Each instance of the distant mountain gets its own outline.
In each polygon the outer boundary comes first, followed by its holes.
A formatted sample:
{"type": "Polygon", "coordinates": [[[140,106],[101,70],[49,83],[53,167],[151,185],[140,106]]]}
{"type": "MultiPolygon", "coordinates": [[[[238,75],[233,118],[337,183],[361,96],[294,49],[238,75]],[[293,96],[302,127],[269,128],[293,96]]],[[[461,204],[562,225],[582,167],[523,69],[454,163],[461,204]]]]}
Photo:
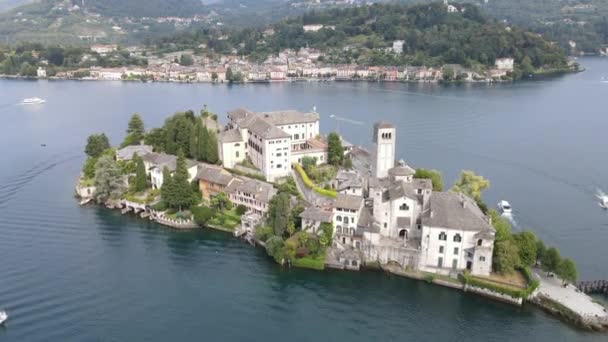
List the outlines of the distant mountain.
{"type": "Polygon", "coordinates": [[[121,16],[144,17],[161,17],[172,16],[187,17],[204,12],[205,7],[200,0],[84,0],[72,0],[72,2],[81,6],[84,2],[84,8],[91,11],[107,16],[121,16]]]}
{"type": "Polygon", "coordinates": [[[0,12],[3,12],[12,9],[30,2],[35,1],[33,0],[0,0],[0,12]]]}

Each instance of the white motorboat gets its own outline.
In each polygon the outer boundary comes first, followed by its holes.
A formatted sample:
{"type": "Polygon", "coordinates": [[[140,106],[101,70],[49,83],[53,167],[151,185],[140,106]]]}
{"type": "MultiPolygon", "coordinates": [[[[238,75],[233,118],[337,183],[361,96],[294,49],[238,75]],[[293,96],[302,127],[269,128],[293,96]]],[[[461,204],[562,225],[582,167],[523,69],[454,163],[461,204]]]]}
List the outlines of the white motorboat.
{"type": "Polygon", "coordinates": [[[23,102],[20,103],[25,104],[41,104],[46,102],[47,101],[41,98],[35,97],[33,98],[27,98],[21,101],[23,102]]]}
{"type": "Polygon", "coordinates": [[[9,315],[5,312],[7,311],[1,310],[0,313],[0,325],[1,325],[7,320],[8,316],[9,315]]]}
{"type": "Polygon", "coordinates": [[[501,200],[498,204],[498,208],[500,209],[503,214],[511,214],[512,212],[512,208],[509,202],[504,200],[501,200]]]}
{"type": "Polygon", "coordinates": [[[608,195],[607,195],[602,191],[598,189],[596,196],[598,198],[599,202],[599,206],[605,209],[608,209],[608,195]]]}

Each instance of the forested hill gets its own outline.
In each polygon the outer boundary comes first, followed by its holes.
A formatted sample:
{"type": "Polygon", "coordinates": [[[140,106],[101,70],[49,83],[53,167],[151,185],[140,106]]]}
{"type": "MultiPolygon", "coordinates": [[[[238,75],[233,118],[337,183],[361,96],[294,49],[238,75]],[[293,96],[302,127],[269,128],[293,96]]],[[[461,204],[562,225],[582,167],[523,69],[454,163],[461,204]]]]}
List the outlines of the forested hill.
{"type": "Polygon", "coordinates": [[[203,3],[199,0],[88,0],[84,1],[78,0],[72,0],[73,4],[85,3],[86,8],[96,13],[99,13],[105,16],[121,16],[144,17],[152,17],[175,16],[188,17],[198,13],[202,13],[205,9],[203,3]]]}
{"type": "MultiPolygon", "coordinates": [[[[261,59],[267,55],[288,48],[297,49],[308,46],[330,53],[330,61],[340,63],[354,62],[370,65],[395,65],[412,64],[441,65],[447,63],[461,64],[466,66],[493,65],[496,58],[513,57],[517,63],[530,62],[536,67],[564,67],[567,63],[566,55],[562,49],[539,36],[516,27],[509,27],[487,18],[476,5],[457,5],[458,13],[448,13],[447,8],[442,2],[421,5],[379,4],[342,9],[332,9],[324,11],[313,11],[301,16],[285,20],[272,26],[274,35],[263,34],[264,29],[247,29],[232,34],[228,42],[233,45],[225,48],[240,47],[239,53],[261,59]],[[395,40],[404,40],[403,53],[398,55],[386,51],[395,40]],[[315,32],[305,32],[303,25],[320,24],[326,26],[315,32]]],[[[211,45],[221,45],[226,43],[211,40],[211,45]]]]}

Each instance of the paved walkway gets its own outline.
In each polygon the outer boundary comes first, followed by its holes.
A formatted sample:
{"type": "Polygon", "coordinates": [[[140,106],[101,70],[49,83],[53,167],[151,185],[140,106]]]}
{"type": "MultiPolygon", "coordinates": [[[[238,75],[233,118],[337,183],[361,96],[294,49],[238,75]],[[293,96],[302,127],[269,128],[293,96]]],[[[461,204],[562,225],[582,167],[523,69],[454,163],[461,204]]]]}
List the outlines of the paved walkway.
{"type": "Polygon", "coordinates": [[[573,311],[584,317],[594,317],[603,320],[608,320],[608,309],[601,305],[593,301],[591,297],[581,292],[577,292],[576,287],[573,285],[563,286],[561,279],[554,277],[548,277],[545,271],[533,270],[535,276],[540,282],[537,292],[567,307],[573,311]]]}

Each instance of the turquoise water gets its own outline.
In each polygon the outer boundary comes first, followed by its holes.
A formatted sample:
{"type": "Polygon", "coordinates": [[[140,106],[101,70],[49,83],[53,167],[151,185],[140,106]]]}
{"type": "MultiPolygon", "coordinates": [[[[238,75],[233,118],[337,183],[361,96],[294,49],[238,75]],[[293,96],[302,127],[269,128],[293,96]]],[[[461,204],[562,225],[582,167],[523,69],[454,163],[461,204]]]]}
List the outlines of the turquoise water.
{"type": "Polygon", "coordinates": [[[492,188],[485,194],[488,204],[504,198],[514,204],[516,227],[533,229],[543,239],[577,261],[583,279],[608,278],[604,247],[608,242],[608,215],[594,202],[593,193],[598,186],[608,190],[608,159],[605,152],[607,84],[599,82],[608,74],[608,59],[589,58],[580,60],[589,71],[554,79],[513,85],[440,87],[424,85],[345,83],[248,85],[241,86],[83,82],[14,81],[0,80],[0,156],[0,304],[12,316],[0,332],[1,341],[55,341],[278,340],[311,341],[339,340],[362,341],[505,341],[605,341],[607,336],[577,331],[532,307],[516,308],[451,290],[377,273],[321,272],[281,269],[261,251],[220,232],[177,232],[128,216],[95,207],[79,207],[72,196],[73,186],[83,161],[83,147],[87,134],[105,131],[116,144],[121,139],[130,114],[140,112],[149,128],[160,124],[171,112],[207,105],[223,119],[226,110],[243,105],[254,110],[295,109],[306,110],[316,106],[322,117],[322,132],[337,128],[328,116],[334,114],[362,121],[363,125],[341,123],[337,129],[355,144],[370,145],[370,124],[379,119],[392,120],[398,127],[398,155],[413,165],[443,170],[446,185],[451,183],[461,169],[470,168],[492,180],[492,188]],[[37,96],[48,99],[43,106],[16,106],[22,98],[37,96]]]}

